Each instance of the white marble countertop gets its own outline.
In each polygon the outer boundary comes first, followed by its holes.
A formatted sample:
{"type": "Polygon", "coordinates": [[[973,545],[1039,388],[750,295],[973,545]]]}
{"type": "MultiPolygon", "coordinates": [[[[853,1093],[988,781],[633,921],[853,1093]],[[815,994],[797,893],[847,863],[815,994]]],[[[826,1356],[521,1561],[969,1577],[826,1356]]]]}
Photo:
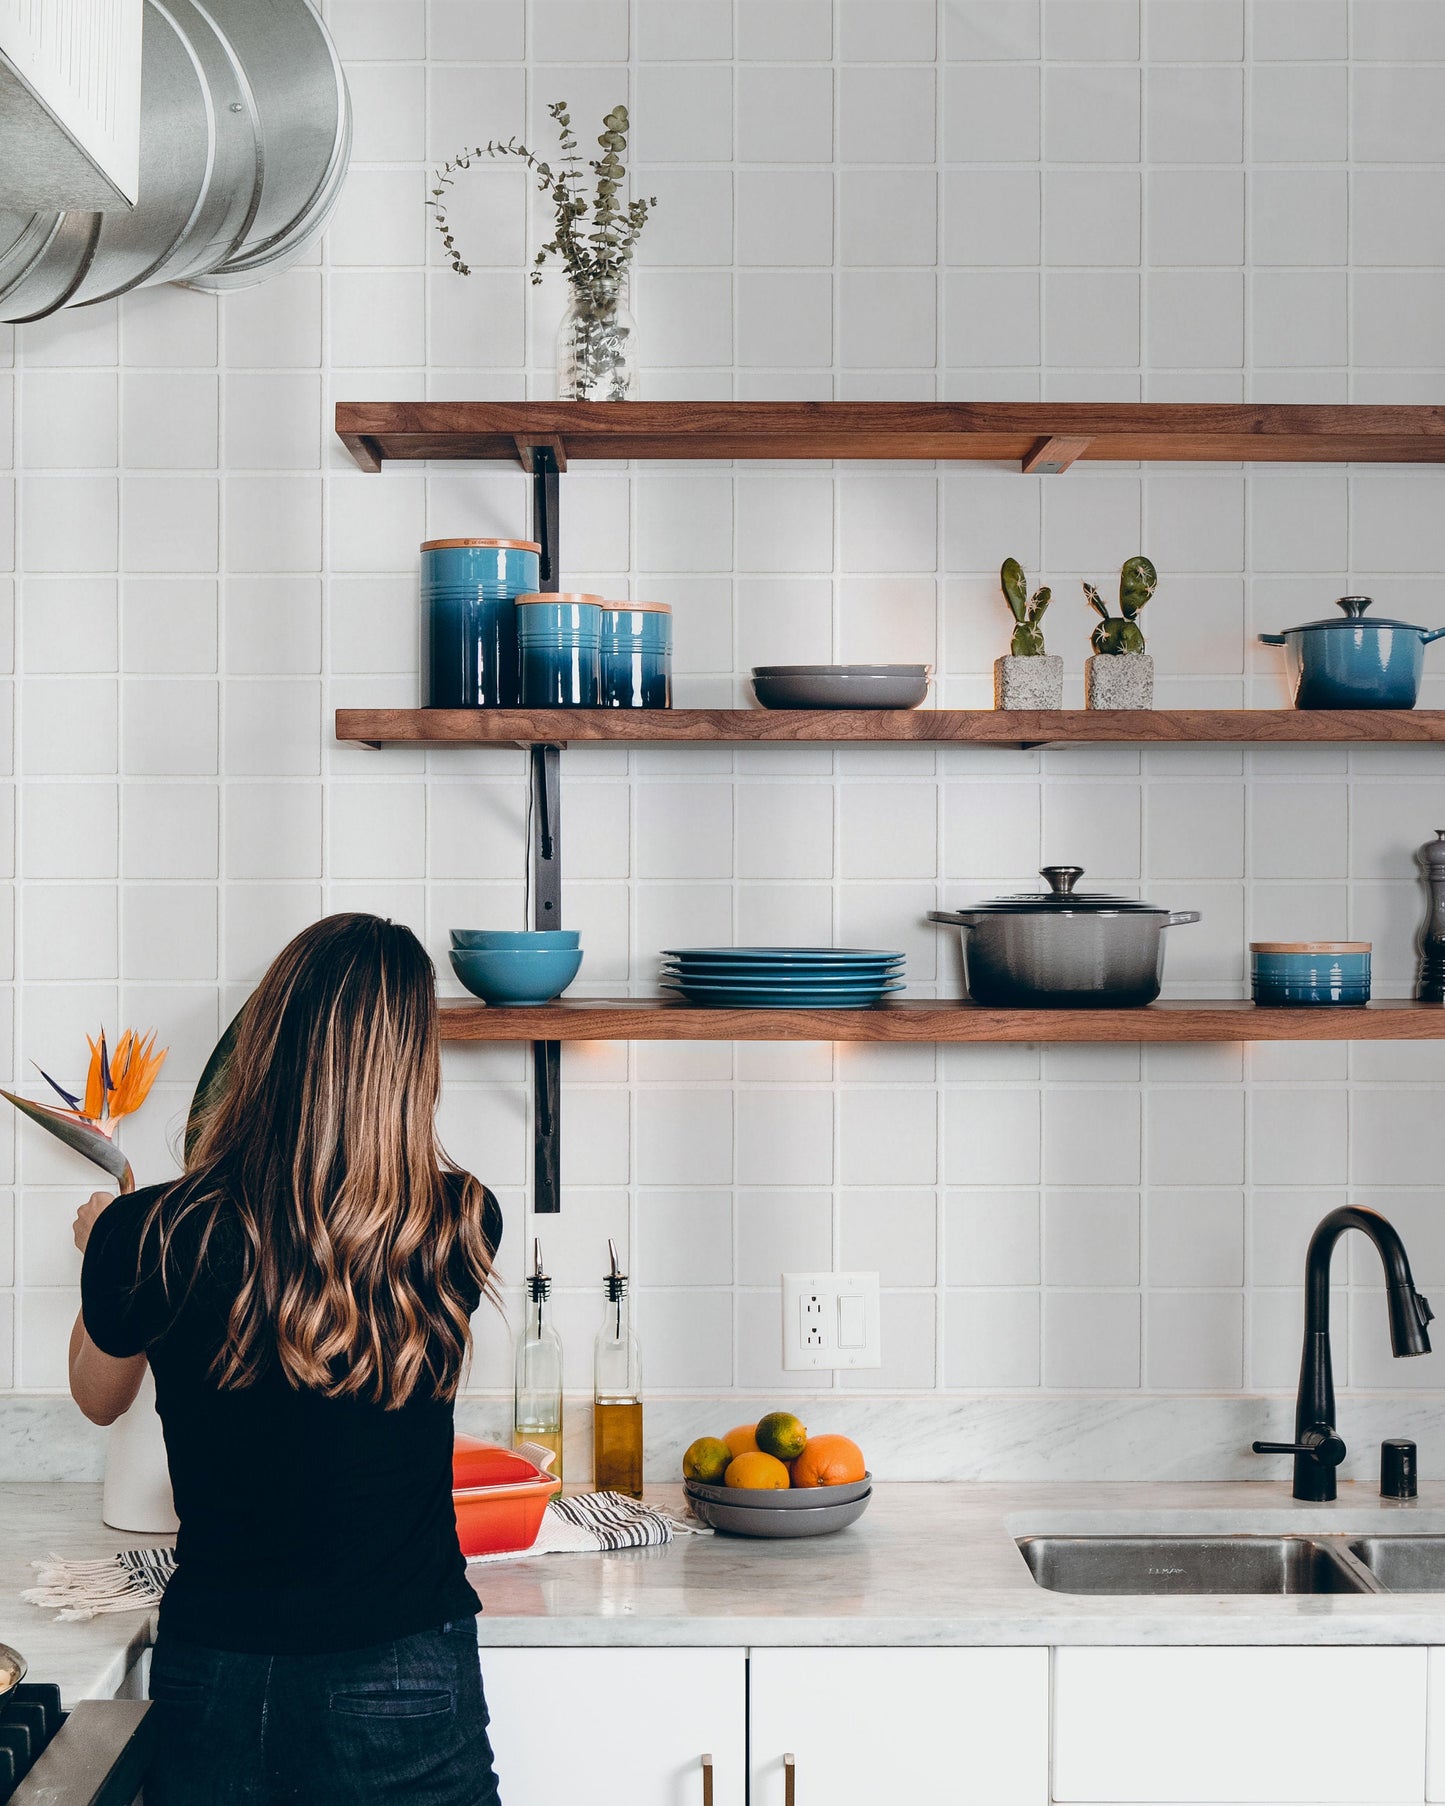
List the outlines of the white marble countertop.
{"type": "MultiPolygon", "coordinates": [[[[1281,1482],[1132,1484],[880,1483],[863,1519],[839,1536],[775,1542],[721,1536],[680,1538],[667,1548],[606,1555],[528,1557],[470,1568],[484,1610],[478,1634],[483,1645],[609,1646],[1219,1644],[1445,1644],[1445,1594],[1141,1597],[1066,1595],[1036,1586],[1013,1540],[1027,1534],[1445,1533],[1445,1483],[1427,1483],[1412,1504],[1385,1504],[1370,1486],[1347,1485],[1336,1505],[1297,1504],[1281,1482]]],[[[67,1700],[112,1695],[153,1630],[153,1614],[138,1611],[67,1624],[19,1599],[35,1560],[51,1551],[87,1559],[150,1540],[103,1529],[95,1484],[40,1482],[0,1484],[0,1637],[28,1658],[32,1679],[58,1681],[67,1700]]],[[[653,1487],[649,1499],[680,1512],[681,1488],[653,1487]]]]}

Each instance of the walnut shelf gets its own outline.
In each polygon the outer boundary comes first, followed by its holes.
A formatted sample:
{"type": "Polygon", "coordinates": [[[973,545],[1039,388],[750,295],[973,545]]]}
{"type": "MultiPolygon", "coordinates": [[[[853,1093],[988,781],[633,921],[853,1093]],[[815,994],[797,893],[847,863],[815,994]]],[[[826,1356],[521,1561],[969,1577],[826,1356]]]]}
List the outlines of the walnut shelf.
{"type": "Polygon", "coordinates": [[[543,1006],[492,1007],[466,1000],[442,1005],[442,1038],[451,1041],[584,1041],[613,1040],[951,1042],[1204,1042],[1445,1039],[1445,1006],[1405,1000],[1381,1000],[1362,1007],[1260,1007],[1246,1001],[1164,1001],[1142,1009],[1002,1010],[955,1000],[904,1000],[864,1010],[702,1008],[680,1000],[624,999],[563,999],[543,1006]]]}
{"type": "Polygon", "coordinates": [[[985,710],[842,711],[770,711],[758,709],[615,710],[611,709],[504,710],[340,709],[336,713],[336,739],[368,745],[530,745],[602,742],[628,743],[871,742],[995,745],[1012,748],[1086,743],[1151,744],[1308,742],[1356,744],[1445,744],[1445,710],[1299,711],[1289,709],[1020,712],[985,710]]]}
{"type": "Polygon", "coordinates": [[[1074,460],[1280,462],[1445,462],[1445,408],[1430,406],[1109,403],[681,402],[437,402],[337,403],[336,430],[359,467],[373,473],[390,460],[472,460],[518,462],[530,472],[536,447],[550,450],[560,471],[569,461],[645,459],[952,460],[1010,462],[1041,475],[1064,471],[1074,460]]]}

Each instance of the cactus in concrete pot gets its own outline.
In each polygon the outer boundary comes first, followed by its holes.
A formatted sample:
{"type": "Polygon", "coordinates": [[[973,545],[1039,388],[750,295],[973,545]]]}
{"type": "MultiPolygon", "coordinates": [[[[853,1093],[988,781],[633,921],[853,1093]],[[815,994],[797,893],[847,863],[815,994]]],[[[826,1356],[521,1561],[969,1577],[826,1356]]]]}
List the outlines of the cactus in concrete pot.
{"type": "Polygon", "coordinates": [[[1120,572],[1119,615],[1113,617],[1096,587],[1086,581],[1082,584],[1089,605],[1101,618],[1090,636],[1095,655],[1086,661],[1086,703],[1090,708],[1117,709],[1152,707],[1153,662],[1146,651],[1146,640],[1137,619],[1157,587],[1158,577],[1152,562],[1141,554],[1126,561],[1120,572]]]}
{"type": "Polygon", "coordinates": [[[1005,560],[1000,571],[1000,586],[1015,623],[1008,655],[995,660],[995,707],[1006,709],[1041,710],[1059,709],[1062,705],[1062,659],[1046,653],[1042,619],[1051,599],[1051,589],[1042,585],[1030,597],[1025,573],[1019,561],[1011,557],[1005,560]]]}
{"type": "Polygon", "coordinates": [[[1001,587],[1016,624],[1010,644],[1010,655],[1017,657],[1045,656],[1046,652],[1041,619],[1051,600],[1051,590],[1048,586],[1040,587],[1030,598],[1023,568],[1017,560],[1010,557],[1003,562],[1000,574],[1001,587]]]}

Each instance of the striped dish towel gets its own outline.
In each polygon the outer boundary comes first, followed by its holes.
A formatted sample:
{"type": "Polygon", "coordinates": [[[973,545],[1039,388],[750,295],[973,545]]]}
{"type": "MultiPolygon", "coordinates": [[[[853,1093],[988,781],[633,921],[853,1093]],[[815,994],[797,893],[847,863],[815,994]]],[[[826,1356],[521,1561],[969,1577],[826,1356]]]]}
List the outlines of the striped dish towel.
{"type": "Polygon", "coordinates": [[[467,1558],[471,1566],[548,1554],[612,1551],[666,1545],[678,1535],[712,1534],[707,1527],[681,1521],[658,1509],[616,1492],[601,1492],[554,1498],[549,1504],[536,1540],[529,1549],[467,1558]]]}
{"type": "Polygon", "coordinates": [[[88,1620],[99,1614],[145,1609],[157,1604],[175,1570],[175,1551],[167,1546],[120,1551],[111,1558],[79,1561],[54,1555],[32,1564],[38,1575],[38,1584],[20,1594],[29,1603],[56,1611],[58,1620],[88,1620]]]}

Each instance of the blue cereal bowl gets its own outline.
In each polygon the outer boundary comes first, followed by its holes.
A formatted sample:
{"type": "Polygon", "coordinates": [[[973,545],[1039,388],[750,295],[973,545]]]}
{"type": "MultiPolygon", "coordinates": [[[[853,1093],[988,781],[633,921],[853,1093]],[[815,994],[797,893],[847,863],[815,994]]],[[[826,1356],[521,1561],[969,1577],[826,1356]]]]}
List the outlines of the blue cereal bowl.
{"type": "Polygon", "coordinates": [[[1364,1005],[1370,998],[1371,942],[1255,942],[1250,944],[1253,1000],[1260,1005],[1364,1005]]]}
{"type": "Polygon", "coordinates": [[[570,985],[579,970],[583,955],[579,948],[452,950],[450,957],[451,967],[467,990],[490,1005],[542,1005],[556,998],[570,985]]]}
{"type": "Polygon", "coordinates": [[[510,931],[483,929],[462,929],[449,931],[453,949],[482,951],[491,950],[576,949],[580,944],[580,932],[559,930],[543,931],[510,931]]]}

